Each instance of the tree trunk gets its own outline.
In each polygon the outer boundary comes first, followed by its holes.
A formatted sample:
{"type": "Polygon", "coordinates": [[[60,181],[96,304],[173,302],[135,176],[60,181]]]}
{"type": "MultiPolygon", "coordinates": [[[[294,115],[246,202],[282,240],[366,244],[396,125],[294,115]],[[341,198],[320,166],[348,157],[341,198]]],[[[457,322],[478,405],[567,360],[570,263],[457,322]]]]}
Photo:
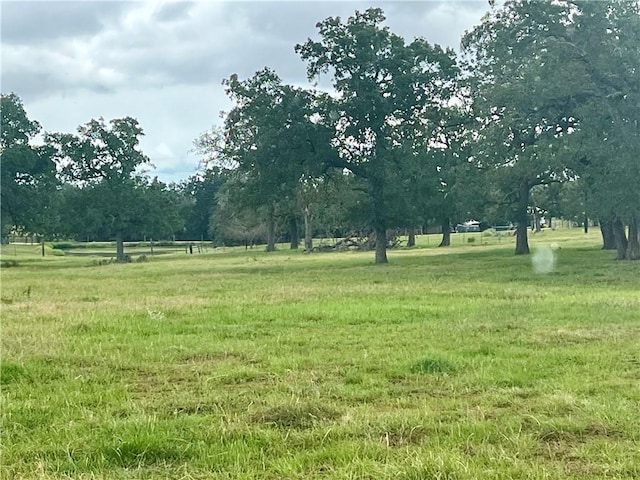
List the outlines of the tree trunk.
{"type": "Polygon", "coordinates": [[[375,264],[381,264],[388,263],[388,260],[386,252],[387,247],[386,230],[385,228],[378,226],[375,230],[376,239],[375,256],[375,264]]]}
{"type": "Polygon", "coordinates": [[[588,234],[589,227],[588,210],[588,191],[585,187],[584,194],[584,207],[585,209],[583,221],[583,228],[584,234],[588,234]]]}
{"type": "Polygon", "coordinates": [[[275,251],[275,220],[271,214],[267,220],[267,244],[266,251],[271,252],[275,251]]]}
{"type": "Polygon", "coordinates": [[[523,183],[520,187],[519,192],[517,218],[516,243],[515,254],[517,255],[530,253],[528,242],[528,215],[527,210],[529,201],[530,189],[527,183],[523,183]]]}
{"type": "Polygon", "coordinates": [[[445,247],[450,246],[451,242],[451,227],[450,220],[447,216],[447,218],[443,219],[441,224],[442,232],[442,239],[438,247],[445,247]]]}
{"type": "Polygon", "coordinates": [[[411,228],[410,227],[408,236],[407,247],[414,247],[416,243],[416,230],[415,228],[411,228]]]}
{"type": "Polygon", "coordinates": [[[298,249],[300,241],[298,231],[298,223],[296,217],[292,216],[289,220],[290,240],[290,249],[298,249]]]}
{"type": "Polygon", "coordinates": [[[124,248],[122,232],[120,232],[120,231],[116,233],[116,258],[117,262],[122,263],[124,263],[126,260],[124,252],[124,248]]]}
{"type": "Polygon", "coordinates": [[[639,224],[638,217],[634,216],[629,223],[628,240],[626,255],[626,260],[640,260],[640,247],[639,230],[638,228],[639,224]]]}
{"type": "Polygon", "coordinates": [[[541,220],[540,214],[536,212],[535,214],[534,212],[534,231],[537,233],[541,232],[542,229],[541,220]]]}
{"type": "Polygon", "coordinates": [[[376,236],[375,259],[375,264],[383,264],[388,262],[386,251],[387,247],[386,232],[385,206],[384,201],[384,179],[374,176],[371,180],[371,196],[373,211],[373,222],[374,232],[376,236]]]}
{"type": "Polygon", "coordinates": [[[616,250],[616,243],[614,231],[613,221],[610,219],[606,220],[600,219],[599,223],[602,236],[603,240],[603,250],[616,250]]]}
{"type": "Polygon", "coordinates": [[[616,218],[613,223],[613,227],[616,246],[617,254],[617,259],[622,260],[626,259],[626,255],[627,251],[628,243],[625,233],[624,225],[620,219],[616,218]]]}
{"type": "Polygon", "coordinates": [[[313,249],[312,226],[311,219],[311,213],[308,205],[304,210],[304,220],[305,236],[304,243],[305,247],[305,251],[311,252],[313,249]]]}

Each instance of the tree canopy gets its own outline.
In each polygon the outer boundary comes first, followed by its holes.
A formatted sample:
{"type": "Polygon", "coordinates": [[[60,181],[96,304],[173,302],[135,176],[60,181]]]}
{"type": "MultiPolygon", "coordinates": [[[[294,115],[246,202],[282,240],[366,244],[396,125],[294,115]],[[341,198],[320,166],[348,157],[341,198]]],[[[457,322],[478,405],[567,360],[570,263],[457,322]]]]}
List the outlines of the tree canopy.
{"type": "Polygon", "coordinates": [[[107,124],[103,119],[93,120],[79,127],[77,134],[61,133],[48,133],[45,140],[54,150],[53,157],[59,166],[61,176],[75,188],[68,193],[66,206],[67,212],[72,212],[71,222],[78,223],[75,232],[83,231],[88,238],[94,235],[115,237],[117,261],[126,261],[123,242],[125,237],[152,236],[164,231],[165,234],[175,230],[175,204],[163,185],[157,181],[149,181],[140,167],[150,166],[150,159],[139,150],[139,141],[144,132],[137,121],[130,117],[112,120],[107,124]]]}
{"type": "MultiPolygon", "coordinates": [[[[600,2],[573,1],[545,2],[523,0],[506,2],[504,6],[493,10],[480,25],[463,38],[463,50],[468,57],[475,116],[479,117],[478,140],[473,159],[488,173],[488,178],[501,186],[500,190],[513,208],[513,215],[518,223],[517,253],[528,253],[529,249],[526,236],[531,189],[535,186],[574,180],[579,177],[598,179],[596,190],[612,194],[603,171],[595,172],[606,149],[607,165],[616,168],[618,179],[622,169],[634,175],[633,162],[637,163],[637,128],[631,127],[638,114],[637,90],[640,85],[638,74],[638,3],[622,1],[600,2]]],[[[631,211],[638,212],[638,201],[628,197],[631,211]]],[[[619,184],[614,190],[625,191],[619,184]]]]}
{"type": "Polygon", "coordinates": [[[381,9],[372,8],[362,12],[357,12],[345,22],[338,18],[329,17],[317,25],[321,41],[310,40],[296,46],[296,50],[307,63],[308,77],[312,79],[324,73],[331,73],[333,80],[333,86],[337,94],[329,118],[334,124],[334,141],[339,154],[332,164],[336,167],[346,169],[365,181],[371,209],[371,225],[376,236],[376,263],[386,263],[386,232],[391,223],[393,199],[400,193],[397,189],[407,172],[407,158],[413,155],[415,146],[407,144],[414,141],[424,148],[424,138],[431,138],[440,118],[440,113],[453,97],[457,69],[454,52],[431,45],[421,37],[408,44],[383,24],[385,18],[381,9]]]}
{"type": "Polygon", "coordinates": [[[294,46],[312,83],[327,75],[333,89],[289,85],[269,66],[244,79],[233,73],[221,83],[233,104],[220,126],[196,139],[196,149],[205,159],[200,173],[174,186],[150,179],[145,170],[153,166],[138,145],[144,131],[135,119],[92,120],[74,133],[45,133],[43,145],[35,145],[41,126],[28,118],[17,94],[2,95],[2,232],[19,231],[90,238],[116,238],[118,259],[124,258],[123,237],[162,236],[252,244],[263,239],[272,251],[278,238],[288,237],[292,248],[298,248],[300,230],[304,231],[306,250],[313,250],[312,235],[345,235],[356,229],[375,250],[375,263],[386,263],[390,235],[399,228],[411,233],[424,226],[438,224],[443,234],[442,246],[448,245],[452,224],[473,219],[517,225],[516,254],[529,254],[528,227],[542,228],[542,216],[561,216],[589,227],[589,219],[599,222],[605,248],[615,248],[619,259],[640,259],[640,66],[640,4],[632,0],[566,0],[551,2],[512,0],[491,8],[480,24],[463,36],[461,55],[417,37],[409,42],[389,29],[382,9],[370,8],[346,18],[330,17],[317,23],[317,36],[294,46]]]}
{"type": "Polygon", "coordinates": [[[0,96],[0,114],[1,118],[0,137],[0,173],[1,183],[0,190],[1,222],[0,229],[3,239],[12,228],[28,232],[42,232],[46,223],[46,213],[55,183],[55,166],[46,147],[31,145],[31,141],[41,130],[40,124],[28,118],[20,98],[15,93],[0,96]]]}

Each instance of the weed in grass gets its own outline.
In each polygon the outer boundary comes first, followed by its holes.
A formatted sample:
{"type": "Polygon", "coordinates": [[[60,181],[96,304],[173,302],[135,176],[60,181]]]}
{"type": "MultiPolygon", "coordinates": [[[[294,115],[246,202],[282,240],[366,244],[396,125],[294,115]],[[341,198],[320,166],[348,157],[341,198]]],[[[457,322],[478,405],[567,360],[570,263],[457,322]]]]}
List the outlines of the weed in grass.
{"type": "Polygon", "coordinates": [[[17,364],[5,361],[0,362],[0,385],[7,385],[14,382],[25,380],[30,378],[28,370],[22,365],[17,364]]]}
{"type": "Polygon", "coordinates": [[[418,445],[429,440],[429,432],[427,432],[423,425],[408,425],[404,424],[389,428],[388,428],[381,434],[380,439],[383,444],[387,447],[405,447],[413,445],[418,445]]]}
{"type": "Polygon", "coordinates": [[[176,406],[170,407],[170,412],[174,415],[207,415],[224,411],[220,406],[200,403],[192,403],[190,404],[187,403],[176,406]]]}
{"type": "Polygon", "coordinates": [[[453,364],[443,359],[437,358],[424,358],[410,366],[410,370],[412,373],[423,374],[449,374],[457,371],[453,364]]]}

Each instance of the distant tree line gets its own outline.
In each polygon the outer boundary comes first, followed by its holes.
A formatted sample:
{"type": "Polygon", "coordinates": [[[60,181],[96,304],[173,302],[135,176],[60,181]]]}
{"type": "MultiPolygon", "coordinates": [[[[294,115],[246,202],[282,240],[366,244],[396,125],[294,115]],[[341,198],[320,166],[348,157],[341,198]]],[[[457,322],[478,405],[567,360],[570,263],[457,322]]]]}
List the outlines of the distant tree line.
{"type": "Polygon", "coordinates": [[[318,37],[295,46],[312,83],[326,75],[332,81],[332,92],[288,85],[268,66],[245,80],[233,74],[222,83],[234,107],[224,115],[224,125],[198,136],[194,145],[203,158],[201,171],[180,183],[165,184],[149,176],[150,160],[138,147],[143,130],[134,118],[92,120],[73,133],[44,133],[42,146],[31,142],[41,131],[39,123],[28,118],[17,94],[2,95],[1,168],[3,238],[11,231],[82,240],[116,240],[118,259],[124,258],[123,243],[127,238],[212,240],[219,244],[265,244],[270,251],[285,238],[293,248],[311,249],[313,236],[340,237],[357,232],[375,252],[375,263],[385,263],[393,231],[408,232],[410,245],[414,234],[428,225],[439,225],[443,234],[441,246],[448,245],[452,224],[473,218],[495,225],[513,223],[516,227],[516,254],[529,254],[528,226],[539,226],[541,217],[565,218],[586,225],[590,218],[601,227],[604,248],[616,250],[618,259],[640,259],[640,5],[634,0],[540,2],[524,0],[493,7],[478,26],[463,36],[460,55],[418,37],[409,43],[385,26],[383,10],[373,7],[343,20],[334,16],[317,23],[318,37]]]}

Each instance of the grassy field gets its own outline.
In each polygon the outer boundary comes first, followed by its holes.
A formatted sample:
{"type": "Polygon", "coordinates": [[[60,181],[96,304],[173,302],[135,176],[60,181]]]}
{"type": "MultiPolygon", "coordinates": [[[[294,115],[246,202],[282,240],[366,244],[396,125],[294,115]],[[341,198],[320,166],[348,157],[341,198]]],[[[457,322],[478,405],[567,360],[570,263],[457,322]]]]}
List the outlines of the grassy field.
{"type": "Polygon", "coordinates": [[[533,248],[556,244],[556,261],[550,274],[536,274],[529,257],[513,256],[513,237],[456,235],[451,249],[438,249],[436,236],[419,238],[419,247],[389,251],[390,265],[374,266],[372,252],[311,254],[286,250],[268,254],[260,250],[218,249],[188,256],[183,252],[148,257],[148,262],[101,265],[89,256],[40,256],[40,246],[3,246],[1,279],[2,321],[2,453],[0,479],[285,479],[627,479],[640,478],[640,263],[613,261],[614,254],[599,250],[599,234],[568,230],[538,234],[530,240],[533,248]]]}

